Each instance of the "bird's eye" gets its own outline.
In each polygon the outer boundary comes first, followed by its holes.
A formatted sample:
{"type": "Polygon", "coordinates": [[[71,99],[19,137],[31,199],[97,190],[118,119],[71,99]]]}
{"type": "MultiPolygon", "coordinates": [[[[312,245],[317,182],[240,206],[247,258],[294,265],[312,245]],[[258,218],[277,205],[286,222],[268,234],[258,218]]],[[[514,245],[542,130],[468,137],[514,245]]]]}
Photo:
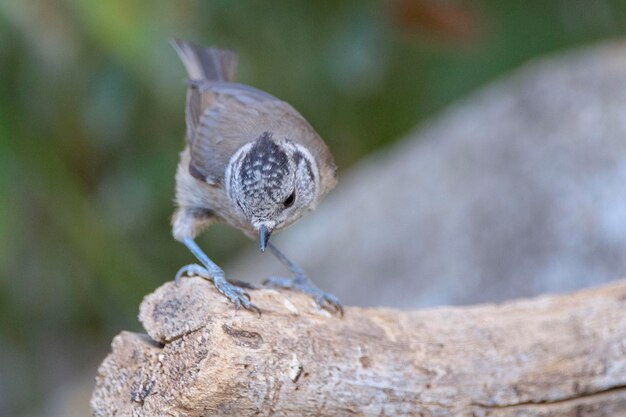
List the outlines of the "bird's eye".
{"type": "Polygon", "coordinates": [[[295,201],[295,189],[284,201],[283,203],[284,207],[291,207],[295,201]]]}

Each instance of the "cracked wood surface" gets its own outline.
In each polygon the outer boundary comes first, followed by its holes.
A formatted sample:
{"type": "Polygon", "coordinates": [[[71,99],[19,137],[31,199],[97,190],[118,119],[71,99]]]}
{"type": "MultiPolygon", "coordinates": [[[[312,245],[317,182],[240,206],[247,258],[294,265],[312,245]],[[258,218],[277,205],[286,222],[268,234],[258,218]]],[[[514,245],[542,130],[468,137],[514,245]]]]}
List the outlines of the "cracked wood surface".
{"type": "Polygon", "coordinates": [[[308,297],[287,291],[251,290],[251,297],[264,313],[260,318],[248,311],[236,310],[204,280],[190,277],[178,283],[167,283],[145,298],[138,315],[148,335],[123,332],[113,339],[112,352],[100,366],[91,403],[94,416],[621,416],[626,415],[626,281],[575,293],[510,302],[502,304],[409,311],[348,307],[343,319],[318,311],[308,297]]]}

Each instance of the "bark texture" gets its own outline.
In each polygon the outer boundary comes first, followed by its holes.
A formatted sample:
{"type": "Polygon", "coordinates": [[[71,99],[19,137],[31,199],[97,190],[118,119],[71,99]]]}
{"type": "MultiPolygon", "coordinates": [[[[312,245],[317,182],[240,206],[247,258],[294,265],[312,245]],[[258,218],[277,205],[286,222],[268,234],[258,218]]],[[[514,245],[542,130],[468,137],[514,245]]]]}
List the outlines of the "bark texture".
{"type": "Polygon", "coordinates": [[[626,281],[567,295],[549,296],[500,304],[412,311],[347,307],[344,319],[318,311],[308,297],[287,291],[255,290],[250,293],[264,314],[260,318],[248,311],[237,311],[203,279],[189,277],[178,284],[167,283],[145,298],[138,315],[148,335],[123,332],[113,339],[112,352],[100,366],[91,405],[94,416],[610,416],[626,415],[626,281]]]}

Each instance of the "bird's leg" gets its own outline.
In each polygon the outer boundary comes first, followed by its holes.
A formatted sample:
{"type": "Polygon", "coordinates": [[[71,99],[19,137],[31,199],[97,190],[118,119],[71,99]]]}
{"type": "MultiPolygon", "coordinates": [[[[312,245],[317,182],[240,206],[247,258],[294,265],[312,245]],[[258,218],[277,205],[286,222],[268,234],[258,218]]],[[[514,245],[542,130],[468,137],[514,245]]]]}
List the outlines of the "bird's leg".
{"type": "Polygon", "coordinates": [[[261,314],[260,310],[251,302],[249,294],[241,288],[228,282],[225,277],[224,271],[207,256],[195,242],[192,238],[184,238],[183,242],[185,245],[200,262],[203,265],[194,264],[186,265],[179,270],[176,275],[176,282],[184,275],[197,275],[208,280],[212,281],[217,290],[235,304],[236,309],[242,306],[247,309],[261,314]]]}
{"type": "Polygon", "coordinates": [[[343,316],[343,308],[338,298],[330,293],[327,293],[318,288],[307,275],[302,268],[290,260],[273,244],[269,241],[268,246],[274,256],[294,274],[293,278],[270,277],[264,281],[264,285],[274,286],[274,287],[291,289],[303,292],[309,295],[313,298],[320,308],[325,307],[329,307],[343,316]]]}

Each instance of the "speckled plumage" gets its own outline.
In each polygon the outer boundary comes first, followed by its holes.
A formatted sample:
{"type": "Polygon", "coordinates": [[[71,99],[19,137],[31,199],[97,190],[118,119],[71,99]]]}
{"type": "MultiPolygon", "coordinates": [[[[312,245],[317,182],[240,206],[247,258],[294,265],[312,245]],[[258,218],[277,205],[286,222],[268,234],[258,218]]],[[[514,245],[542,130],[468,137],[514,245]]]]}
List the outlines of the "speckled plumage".
{"type": "MultiPolygon", "coordinates": [[[[274,165],[270,171],[275,175],[288,169],[293,173],[303,160],[310,178],[314,171],[319,176],[311,182],[317,184],[316,189],[305,205],[297,205],[300,209],[281,222],[276,222],[276,229],[285,227],[316,206],[322,198],[336,183],[336,169],[332,156],[323,141],[302,116],[288,104],[266,93],[248,86],[230,82],[235,70],[227,65],[236,66],[236,57],[231,53],[204,48],[180,42],[177,47],[188,52],[180,54],[190,76],[207,73],[196,68],[198,62],[193,59],[199,51],[206,51],[216,57],[227,57],[226,69],[215,80],[205,79],[193,79],[188,82],[187,109],[187,146],[181,157],[182,169],[178,169],[176,202],[178,209],[174,217],[174,236],[180,240],[184,237],[179,231],[189,231],[194,227],[189,225],[178,225],[176,221],[189,222],[189,213],[179,213],[184,210],[197,212],[199,208],[207,209],[214,213],[211,220],[227,222],[252,237],[257,232],[244,212],[238,207],[235,195],[231,190],[232,184],[225,181],[233,155],[249,144],[252,151],[248,159],[271,142],[274,150],[282,150],[280,166],[274,165]],[[202,196],[187,196],[189,192],[202,194],[202,196]],[[292,158],[287,161],[283,160],[287,153],[292,158]],[[183,48],[197,48],[190,52],[183,48]],[[294,151],[295,146],[305,151],[294,151]],[[302,153],[308,153],[310,158],[305,158],[302,153]]],[[[268,176],[253,186],[266,190],[269,203],[288,191],[269,187],[276,179],[268,176]]],[[[193,230],[192,237],[211,221],[200,217],[197,221],[197,230],[193,230]]],[[[242,193],[254,185],[240,186],[242,193]]],[[[264,208],[256,204],[256,211],[260,212],[264,208]]],[[[271,208],[265,207],[265,212],[270,215],[271,208]]],[[[270,217],[263,220],[275,221],[270,217]]],[[[257,201],[261,196],[257,193],[257,201]]]]}
{"type": "MultiPolygon", "coordinates": [[[[306,213],[314,209],[319,202],[336,184],[336,168],[331,154],[324,142],[303,117],[288,104],[264,92],[248,86],[232,82],[235,74],[237,58],[234,53],[213,48],[206,48],[186,42],[174,40],[173,44],[189,75],[186,109],[187,145],[182,153],[176,175],[176,210],[172,219],[173,234],[176,239],[186,244],[204,265],[209,275],[224,275],[192,241],[204,228],[216,221],[230,224],[253,238],[279,230],[293,223],[306,213]]],[[[226,289],[224,293],[234,302],[248,307],[245,300],[226,289]]],[[[318,303],[325,301],[338,306],[338,302],[318,298],[321,292],[315,288],[318,303]]],[[[289,261],[288,267],[304,277],[302,271],[289,261]]],[[[286,259],[275,247],[270,247],[283,263],[286,259]]],[[[312,285],[306,278],[306,283],[300,282],[303,291],[307,291],[306,285],[312,285]]],[[[182,272],[199,271],[198,267],[191,267],[182,272]]],[[[261,242],[262,250],[267,242],[261,242]]]]}

